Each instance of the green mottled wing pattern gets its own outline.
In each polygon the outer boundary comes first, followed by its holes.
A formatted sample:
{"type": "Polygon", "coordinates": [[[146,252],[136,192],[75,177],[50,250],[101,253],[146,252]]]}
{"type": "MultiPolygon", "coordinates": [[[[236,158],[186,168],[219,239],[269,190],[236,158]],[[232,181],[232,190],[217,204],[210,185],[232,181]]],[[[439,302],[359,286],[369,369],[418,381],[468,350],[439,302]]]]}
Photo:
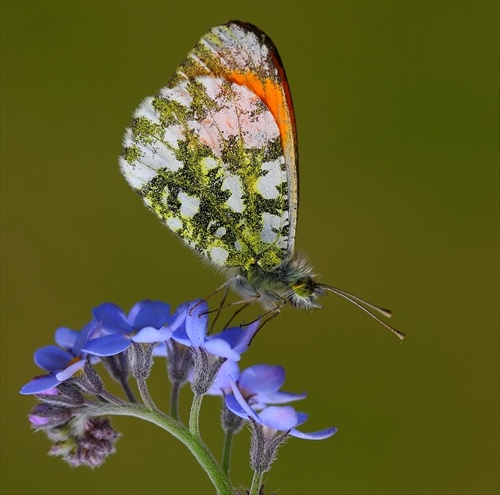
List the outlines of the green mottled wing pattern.
{"type": "Polygon", "coordinates": [[[132,188],[141,196],[145,203],[169,228],[192,248],[220,267],[242,267],[246,269],[256,262],[264,271],[270,271],[282,261],[290,250],[290,236],[294,236],[296,195],[293,189],[290,205],[290,188],[296,188],[296,181],[290,179],[290,146],[295,144],[289,133],[284,135],[285,124],[291,125],[290,114],[281,115],[277,110],[278,103],[286,106],[285,96],[279,103],[279,72],[272,62],[268,48],[256,34],[236,24],[216,27],[202,38],[166,87],[155,96],[145,99],[136,111],[131,125],[124,136],[124,150],[120,160],[121,170],[132,188]],[[247,67],[260,63],[263,68],[254,81],[244,70],[237,72],[233,66],[247,67]]]}

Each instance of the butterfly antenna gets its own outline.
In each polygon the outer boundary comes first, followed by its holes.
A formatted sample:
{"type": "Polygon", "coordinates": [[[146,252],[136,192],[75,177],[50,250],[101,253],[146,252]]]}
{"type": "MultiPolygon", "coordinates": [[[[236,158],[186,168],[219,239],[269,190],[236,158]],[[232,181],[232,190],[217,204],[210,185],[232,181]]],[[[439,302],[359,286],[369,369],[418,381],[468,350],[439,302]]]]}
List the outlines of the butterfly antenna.
{"type": "Polygon", "coordinates": [[[380,313],[386,317],[390,318],[392,314],[390,310],[385,309],[375,305],[352,294],[337,288],[323,284],[319,284],[319,287],[334,293],[342,297],[355,305],[377,321],[379,323],[396,335],[399,339],[403,340],[405,338],[405,334],[399,331],[382,320],[371,311],[364,306],[366,306],[371,309],[380,313]]]}

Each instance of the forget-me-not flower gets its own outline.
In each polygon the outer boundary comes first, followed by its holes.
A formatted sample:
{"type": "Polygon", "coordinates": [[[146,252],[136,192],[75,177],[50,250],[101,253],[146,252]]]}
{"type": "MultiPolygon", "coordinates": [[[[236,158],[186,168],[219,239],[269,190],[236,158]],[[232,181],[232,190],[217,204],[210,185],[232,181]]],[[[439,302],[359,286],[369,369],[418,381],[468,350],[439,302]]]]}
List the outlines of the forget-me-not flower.
{"type": "MultiPolygon", "coordinates": [[[[46,346],[37,350],[34,355],[35,363],[41,368],[49,372],[49,374],[37,377],[27,384],[23,386],[20,392],[22,394],[33,394],[46,393],[63,382],[67,380],[82,369],[85,365],[87,354],[83,349],[88,340],[95,336],[100,334],[101,328],[97,322],[93,321],[83,327],[80,332],[64,327],[58,328],[55,333],[55,340],[59,347],[54,345],[46,346]]],[[[99,359],[94,357],[93,362],[99,359]]]]}
{"type": "Polygon", "coordinates": [[[328,438],[336,433],[337,429],[333,427],[310,433],[305,433],[298,431],[295,427],[305,422],[309,416],[306,413],[298,412],[291,406],[270,406],[266,407],[258,413],[252,409],[239,390],[235,381],[231,379],[231,384],[232,394],[226,396],[226,405],[236,415],[263,427],[270,432],[285,432],[290,435],[299,438],[313,440],[320,440],[328,438]]]}
{"type": "Polygon", "coordinates": [[[153,301],[145,300],[134,305],[127,316],[120,307],[112,303],[105,303],[93,309],[93,315],[95,320],[101,324],[103,335],[86,343],[84,351],[90,354],[98,356],[112,356],[124,352],[133,342],[140,343],[154,343],[168,340],[172,335],[173,330],[172,325],[174,318],[170,316],[170,305],[160,301],[153,301]]]}
{"type": "Polygon", "coordinates": [[[221,368],[214,383],[207,393],[211,395],[226,395],[232,393],[231,382],[231,378],[235,382],[240,392],[248,404],[253,410],[258,411],[263,409],[269,405],[285,404],[294,401],[302,399],[306,397],[306,393],[298,394],[284,392],[279,390],[285,382],[285,371],[282,366],[261,364],[255,365],[245,369],[240,373],[237,363],[228,360],[221,368]]]}

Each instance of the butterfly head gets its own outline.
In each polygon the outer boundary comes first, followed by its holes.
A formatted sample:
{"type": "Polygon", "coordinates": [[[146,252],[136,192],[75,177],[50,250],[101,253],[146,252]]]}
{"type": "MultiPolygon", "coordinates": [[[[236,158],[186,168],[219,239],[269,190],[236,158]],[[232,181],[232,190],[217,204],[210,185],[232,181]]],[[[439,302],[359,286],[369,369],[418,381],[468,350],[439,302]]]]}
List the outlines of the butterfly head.
{"type": "Polygon", "coordinates": [[[315,281],[311,266],[302,255],[296,255],[285,259],[275,272],[276,277],[282,282],[285,289],[280,295],[292,306],[302,309],[315,309],[323,307],[317,302],[318,298],[326,293],[322,286],[315,281]]]}
{"type": "Polygon", "coordinates": [[[288,302],[293,306],[302,309],[313,309],[322,307],[317,301],[318,297],[324,295],[325,291],[320,284],[316,283],[312,277],[308,275],[300,278],[290,286],[291,290],[288,295],[288,302]]]}

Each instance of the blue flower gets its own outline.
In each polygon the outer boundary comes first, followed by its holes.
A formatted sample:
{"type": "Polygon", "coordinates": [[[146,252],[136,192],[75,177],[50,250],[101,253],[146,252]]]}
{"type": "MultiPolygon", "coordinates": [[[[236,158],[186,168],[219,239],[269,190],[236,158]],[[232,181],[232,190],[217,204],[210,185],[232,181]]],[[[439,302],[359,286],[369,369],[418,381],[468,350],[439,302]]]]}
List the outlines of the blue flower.
{"type": "MultiPolygon", "coordinates": [[[[176,311],[172,315],[169,320],[169,325],[171,329],[176,331],[182,327],[185,334],[185,322],[188,308],[191,303],[190,302],[186,302],[177,307],[176,311]]],[[[153,356],[158,357],[164,357],[171,358],[168,347],[173,343],[173,339],[169,339],[171,340],[163,341],[158,343],[153,350],[153,356]]]]}
{"type": "MultiPolygon", "coordinates": [[[[49,374],[37,377],[27,384],[23,386],[20,392],[22,394],[29,394],[50,393],[50,389],[52,389],[71,377],[83,368],[85,364],[87,355],[83,348],[87,341],[96,335],[102,330],[96,322],[92,321],[82,328],[79,332],[65,327],[57,328],[55,335],[55,341],[60,347],[54,345],[50,345],[39,349],[35,352],[34,357],[35,363],[41,368],[49,372],[49,374]]],[[[97,362],[97,357],[92,360],[97,362]]]]}
{"type": "Polygon", "coordinates": [[[306,393],[296,394],[285,392],[279,390],[285,382],[285,372],[284,367],[261,364],[252,366],[244,370],[240,373],[237,363],[228,360],[220,369],[214,383],[207,393],[211,395],[227,395],[232,393],[231,382],[231,378],[236,384],[239,391],[251,408],[255,411],[261,410],[271,404],[285,404],[289,402],[302,399],[306,397],[306,393]]]}
{"type": "Polygon", "coordinates": [[[302,412],[298,412],[291,406],[270,406],[266,407],[258,413],[254,411],[239,390],[235,381],[231,379],[231,387],[233,394],[226,395],[226,406],[235,414],[240,417],[249,421],[257,426],[260,426],[263,436],[271,440],[276,435],[280,432],[284,432],[289,435],[299,438],[311,440],[320,440],[328,438],[336,433],[337,429],[333,427],[310,433],[302,433],[295,428],[307,420],[308,415],[302,412]]]}
{"type": "Polygon", "coordinates": [[[173,328],[172,323],[176,322],[177,315],[170,316],[170,305],[160,301],[153,301],[145,300],[134,305],[127,316],[122,309],[112,303],[105,303],[93,309],[93,317],[102,327],[103,335],[87,342],[83,350],[93,355],[100,356],[111,356],[124,352],[133,342],[140,343],[154,343],[168,340],[172,335],[173,328]]]}
{"type": "Polygon", "coordinates": [[[219,396],[225,396],[229,393],[232,393],[231,386],[230,377],[234,377],[236,380],[240,375],[240,371],[238,363],[235,361],[228,360],[223,363],[218,372],[214,382],[207,392],[208,395],[219,396]]]}
{"type": "Polygon", "coordinates": [[[212,355],[234,361],[239,361],[242,355],[248,348],[253,338],[258,331],[260,322],[258,320],[247,326],[241,327],[233,327],[226,329],[219,333],[214,335],[207,335],[208,323],[208,304],[203,300],[196,300],[191,303],[182,306],[182,311],[185,316],[185,325],[180,325],[173,333],[172,338],[176,341],[186,346],[197,349],[201,349],[212,355]]]}

